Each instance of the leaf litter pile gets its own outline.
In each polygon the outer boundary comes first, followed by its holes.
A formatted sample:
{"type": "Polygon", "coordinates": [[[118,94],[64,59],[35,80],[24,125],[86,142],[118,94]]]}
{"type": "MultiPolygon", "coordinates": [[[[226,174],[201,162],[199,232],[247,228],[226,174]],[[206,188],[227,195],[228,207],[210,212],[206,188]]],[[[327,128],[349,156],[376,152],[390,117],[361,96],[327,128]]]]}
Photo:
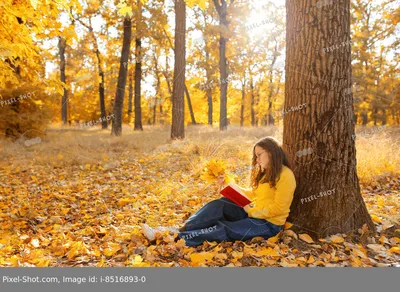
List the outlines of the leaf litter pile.
{"type": "Polygon", "coordinates": [[[357,267],[372,267],[399,266],[400,258],[400,227],[399,223],[400,201],[400,179],[399,175],[382,177],[379,181],[362,186],[362,193],[378,232],[375,237],[366,237],[367,229],[361,228],[353,235],[337,234],[314,242],[308,234],[296,234],[287,223],[283,232],[267,240],[259,237],[243,242],[206,242],[197,247],[186,247],[183,239],[174,240],[177,235],[166,232],[157,234],[156,243],[150,243],[141,232],[140,223],[146,223],[154,227],[159,225],[180,227],[188,217],[209,201],[219,198],[215,186],[200,179],[205,163],[216,156],[224,156],[230,172],[236,177],[239,184],[247,187],[249,153],[255,138],[246,140],[239,148],[235,139],[222,143],[215,140],[206,144],[197,143],[189,140],[164,144],[145,151],[110,144],[108,150],[89,150],[85,155],[79,142],[70,147],[54,147],[47,151],[46,140],[36,149],[18,150],[0,164],[0,266],[13,267],[79,266],[176,267],[244,267],[250,266],[311,267],[319,266],[334,267],[350,266],[357,267]],[[25,150],[29,155],[22,159],[18,154],[25,150]],[[46,154],[50,157],[45,163],[41,160],[46,154]]]}

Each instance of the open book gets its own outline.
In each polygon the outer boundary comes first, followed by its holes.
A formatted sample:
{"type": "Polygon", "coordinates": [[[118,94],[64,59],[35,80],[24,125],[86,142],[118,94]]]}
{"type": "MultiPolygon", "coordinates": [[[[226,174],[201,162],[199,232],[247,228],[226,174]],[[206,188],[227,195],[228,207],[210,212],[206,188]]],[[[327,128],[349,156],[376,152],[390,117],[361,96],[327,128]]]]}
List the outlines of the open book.
{"type": "Polygon", "coordinates": [[[236,184],[232,183],[229,183],[225,188],[220,191],[221,194],[225,197],[231,200],[238,205],[238,206],[243,207],[251,203],[251,201],[236,184]]]}

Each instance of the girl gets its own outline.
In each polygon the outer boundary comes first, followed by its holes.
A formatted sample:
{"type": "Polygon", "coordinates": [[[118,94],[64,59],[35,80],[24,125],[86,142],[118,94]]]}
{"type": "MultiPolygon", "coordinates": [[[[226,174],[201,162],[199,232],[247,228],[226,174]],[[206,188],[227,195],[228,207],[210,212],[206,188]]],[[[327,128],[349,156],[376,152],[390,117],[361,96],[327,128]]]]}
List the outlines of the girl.
{"type": "MultiPolygon", "coordinates": [[[[274,236],[281,231],[290,211],[290,206],[292,202],[296,184],[294,175],[290,168],[287,157],[275,138],[265,137],[258,141],[253,148],[251,180],[251,189],[240,188],[250,198],[251,203],[242,208],[226,198],[222,198],[209,202],[187,220],[184,226],[178,230],[173,228],[161,227],[153,229],[146,224],[142,225],[144,234],[152,241],[156,232],[162,232],[167,230],[178,233],[178,238],[183,238],[188,246],[196,246],[201,244],[206,240],[210,242],[214,241],[219,242],[224,241],[247,240],[257,236],[261,236],[266,239],[274,236]]],[[[221,190],[224,186],[225,177],[219,176],[218,181],[221,190]]]]}

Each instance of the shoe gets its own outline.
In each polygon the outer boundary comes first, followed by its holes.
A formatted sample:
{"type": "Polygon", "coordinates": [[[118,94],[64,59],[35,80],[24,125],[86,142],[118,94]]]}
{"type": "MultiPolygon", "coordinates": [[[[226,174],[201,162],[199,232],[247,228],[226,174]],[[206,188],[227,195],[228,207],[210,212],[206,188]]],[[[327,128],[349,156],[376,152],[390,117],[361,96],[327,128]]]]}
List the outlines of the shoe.
{"type": "Polygon", "coordinates": [[[182,232],[186,231],[186,225],[185,225],[177,230],[180,232],[182,232]]]}
{"type": "Polygon", "coordinates": [[[169,231],[173,233],[179,233],[179,230],[175,228],[171,227],[161,227],[153,228],[146,224],[142,224],[141,227],[146,238],[150,240],[151,241],[153,241],[155,238],[156,233],[158,232],[163,233],[161,232],[169,231]]]}

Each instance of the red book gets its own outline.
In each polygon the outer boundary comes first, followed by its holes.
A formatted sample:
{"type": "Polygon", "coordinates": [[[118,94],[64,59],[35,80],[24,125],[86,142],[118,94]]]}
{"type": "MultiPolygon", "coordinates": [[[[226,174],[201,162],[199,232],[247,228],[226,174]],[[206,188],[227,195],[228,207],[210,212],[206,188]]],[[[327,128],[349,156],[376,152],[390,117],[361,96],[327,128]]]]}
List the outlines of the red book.
{"type": "Polygon", "coordinates": [[[231,200],[238,205],[238,206],[243,207],[251,203],[251,201],[237,186],[236,184],[230,183],[223,189],[220,192],[223,196],[231,200]]]}

